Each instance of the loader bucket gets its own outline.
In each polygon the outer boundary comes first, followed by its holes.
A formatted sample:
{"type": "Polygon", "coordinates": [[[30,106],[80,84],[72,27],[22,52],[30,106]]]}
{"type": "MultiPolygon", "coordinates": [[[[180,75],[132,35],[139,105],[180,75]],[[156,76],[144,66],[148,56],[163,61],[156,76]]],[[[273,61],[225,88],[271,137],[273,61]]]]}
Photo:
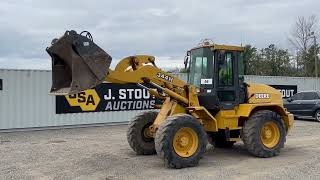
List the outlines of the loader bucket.
{"type": "Polygon", "coordinates": [[[73,94],[78,93],[84,90],[92,88],[98,85],[104,81],[108,72],[112,57],[108,54],[102,49],[93,42],[92,37],[90,33],[85,31],[86,35],[83,35],[83,33],[77,34],[77,32],[72,30],[73,31],[67,31],[61,38],[53,40],[50,47],[49,46],[46,50],[52,59],[52,85],[51,89],[50,94],[58,95],[62,95],[73,94]]]}

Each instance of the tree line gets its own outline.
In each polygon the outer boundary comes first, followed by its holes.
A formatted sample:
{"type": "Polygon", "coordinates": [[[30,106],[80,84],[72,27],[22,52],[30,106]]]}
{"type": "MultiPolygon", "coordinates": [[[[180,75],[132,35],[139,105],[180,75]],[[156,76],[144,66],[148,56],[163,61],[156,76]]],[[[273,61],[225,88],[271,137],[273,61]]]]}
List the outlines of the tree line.
{"type": "Polygon", "coordinates": [[[313,77],[317,75],[319,78],[320,72],[319,57],[319,46],[316,41],[318,36],[317,26],[318,24],[318,20],[316,16],[312,16],[308,17],[299,17],[296,22],[288,39],[290,45],[292,45],[294,53],[290,53],[288,49],[279,48],[274,44],[272,44],[267,47],[259,49],[251,45],[246,45],[244,54],[245,68],[245,74],[250,75],[277,76],[298,76],[313,77]]]}

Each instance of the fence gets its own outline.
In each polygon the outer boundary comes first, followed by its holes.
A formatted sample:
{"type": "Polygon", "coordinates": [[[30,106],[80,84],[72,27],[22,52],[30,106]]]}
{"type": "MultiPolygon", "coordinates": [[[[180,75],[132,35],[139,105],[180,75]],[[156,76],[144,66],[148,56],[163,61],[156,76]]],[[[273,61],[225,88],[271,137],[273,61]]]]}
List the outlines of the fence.
{"type": "MultiPolygon", "coordinates": [[[[0,83],[2,83],[2,91],[0,87],[0,130],[27,128],[50,127],[76,125],[82,125],[106,123],[118,123],[127,121],[141,111],[137,110],[127,111],[97,112],[89,113],[56,114],[55,110],[56,106],[55,97],[48,94],[51,84],[51,71],[37,70],[10,70],[0,69],[0,83]]],[[[314,78],[300,77],[281,77],[259,76],[245,76],[245,81],[250,82],[278,85],[297,85],[298,91],[315,90],[319,90],[319,80],[314,78]]],[[[186,80],[188,76],[185,74],[173,74],[181,79],[186,80]]]]}

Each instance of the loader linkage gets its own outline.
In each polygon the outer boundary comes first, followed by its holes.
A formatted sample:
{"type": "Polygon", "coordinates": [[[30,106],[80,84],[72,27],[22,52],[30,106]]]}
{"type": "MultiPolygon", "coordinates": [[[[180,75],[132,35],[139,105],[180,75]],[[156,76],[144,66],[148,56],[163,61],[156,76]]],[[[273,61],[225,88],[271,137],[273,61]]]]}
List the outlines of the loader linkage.
{"type": "Polygon", "coordinates": [[[249,152],[255,156],[262,157],[270,157],[278,155],[285,142],[286,136],[293,123],[293,116],[283,106],[282,96],[280,92],[267,85],[242,82],[241,72],[243,47],[205,43],[188,51],[185,63],[188,70],[188,83],[164,71],[157,67],[153,56],[145,55],[138,55],[126,57],[119,62],[113,70],[109,68],[112,60],[111,56],[93,42],[91,34],[86,31],[79,34],[72,30],[65,33],[61,38],[53,40],[51,46],[46,49],[52,60],[52,83],[51,94],[58,95],[74,94],[92,88],[106,81],[112,83],[124,84],[133,83],[147,90],[161,102],[160,111],[149,111],[136,116],[130,121],[127,136],[130,147],[138,154],[145,155],[157,153],[164,161],[166,166],[174,168],[180,168],[196,166],[205,151],[208,140],[217,147],[231,147],[236,142],[242,139],[249,152]]]}

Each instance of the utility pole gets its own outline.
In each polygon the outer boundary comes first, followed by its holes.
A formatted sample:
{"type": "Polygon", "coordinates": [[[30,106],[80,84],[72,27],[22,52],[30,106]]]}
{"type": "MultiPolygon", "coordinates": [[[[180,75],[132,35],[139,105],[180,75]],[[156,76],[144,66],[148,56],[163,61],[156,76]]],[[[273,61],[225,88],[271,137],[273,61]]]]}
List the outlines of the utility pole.
{"type": "Polygon", "coordinates": [[[315,47],[314,51],[315,65],[315,73],[316,77],[315,75],[316,79],[318,77],[318,73],[317,60],[317,53],[318,55],[317,51],[317,47],[316,36],[315,35],[313,36],[314,40],[314,49],[315,47]]]}
{"type": "Polygon", "coordinates": [[[317,59],[317,54],[318,56],[317,49],[317,44],[316,37],[314,32],[311,32],[310,35],[314,40],[314,57],[315,71],[315,77],[318,78],[318,74],[317,59]]]}

